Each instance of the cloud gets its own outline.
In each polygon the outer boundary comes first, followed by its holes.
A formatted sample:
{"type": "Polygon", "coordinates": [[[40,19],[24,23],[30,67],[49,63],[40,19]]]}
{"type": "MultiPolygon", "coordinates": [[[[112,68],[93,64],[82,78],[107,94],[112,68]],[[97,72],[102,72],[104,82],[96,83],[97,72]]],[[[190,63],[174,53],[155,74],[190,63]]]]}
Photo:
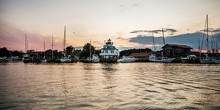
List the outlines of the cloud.
{"type": "Polygon", "coordinates": [[[122,12],[126,12],[138,7],[140,6],[136,3],[132,4],[124,5],[120,5],[119,7],[122,12]]]}
{"type": "MultiPolygon", "coordinates": [[[[203,36],[204,34],[200,32],[194,32],[196,33],[192,33],[177,35],[173,36],[165,37],[166,43],[175,44],[183,44],[188,45],[195,49],[198,49],[199,45],[199,41],[200,39],[200,43],[203,38],[203,36]]],[[[135,37],[129,39],[129,43],[130,42],[141,44],[145,44],[145,45],[149,44],[153,44],[153,40],[152,36],[139,35],[135,37]]],[[[220,37],[220,33],[216,33],[218,34],[214,34],[213,37],[208,38],[211,39],[209,40],[215,42],[215,47],[213,48],[217,49],[220,49],[220,37]],[[218,45],[219,47],[217,47],[218,45]]],[[[161,47],[163,44],[163,38],[161,37],[154,37],[155,41],[155,45],[159,45],[156,47],[161,47]]],[[[203,47],[205,47],[205,43],[204,42],[203,47]]],[[[211,43],[208,43],[210,44],[210,48],[211,46],[212,48],[211,43]]]]}
{"type": "Polygon", "coordinates": [[[176,29],[166,28],[164,30],[165,32],[169,32],[174,33],[178,31],[176,29]]]}
{"type": "Polygon", "coordinates": [[[214,29],[213,32],[218,33],[220,33],[220,28],[216,28],[218,29],[214,29]]]}
{"type": "MultiPolygon", "coordinates": [[[[129,42],[137,43],[142,44],[153,44],[153,37],[151,36],[139,35],[135,37],[129,39],[129,42]]],[[[163,40],[162,37],[154,37],[155,44],[161,45],[163,43],[162,40],[163,40]]]]}
{"type": "MultiPolygon", "coordinates": [[[[218,29],[210,28],[208,28],[209,33],[210,32],[215,32],[213,31],[217,32],[220,31],[218,29]]],[[[207,32],[207,29],[201,29],[200,32],[207,32]]]]}
{"type": "Polygon", "coordinates": [[[147,30],[135,30],[129,33],[137,33],[146,32],[150,32],[147,30]]]}
{"type": "Polygon", "coordinates": [[[135,3],[136,4],[132,4],[132,7],[138,7],[139,5],[135,3]]]}
{"type": "MultiPolygon", "coordinates": [[[[158,33],[162,33],[162,29],[160,30],[135,30],[129,33],[144,33],[142,32],[151,33],[151,32],[158,33]]],[[[167,32],[173,35],[176,31],[177,33],[177,30],[175,29],[168,28],[164,28],[163,31],[166,32],[167,32]]]]}
{"type": "Polygon", "coordinates": [[[129,40],[127,38],[119,37],[118,37],[114,39],[123,40],[129,40]]]}
{"type": "MultiPolygon", "coordinates": [[[[43,43],[45,40],[46,44],[46,49],[50,49],[51,47],[51,36],[46,36],[39,34],[35,33],[31,33],[23,31],[4,22],[0,21],[0,47],[6,47],[10,49],[11,50],[24,50],[25,48],[25,34],[27,35],[28,39],[28,49],[34,49],[43,50],[43,43]]],[[[63,48],[62,45],[62,40],[59,38],[55,36],[54,37],[54,49],[59,49],[59,50],[63,48]]]]}

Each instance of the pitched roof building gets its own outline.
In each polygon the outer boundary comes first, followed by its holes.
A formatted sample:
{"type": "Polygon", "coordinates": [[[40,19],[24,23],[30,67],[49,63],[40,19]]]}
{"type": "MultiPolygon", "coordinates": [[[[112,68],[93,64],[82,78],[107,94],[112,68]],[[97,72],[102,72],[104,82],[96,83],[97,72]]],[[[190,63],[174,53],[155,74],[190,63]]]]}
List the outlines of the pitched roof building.
{"type": "Polygon", "coordinates": [[[185,45],[171,44],[167,44],[162,47],[163,51],[163,56],[168,57],[174,57],[172,58],[177,57],[186,56],[190,54],[192,47],[185,45]]]}
{"type": "Polygon", "coordinates": [[[152,54],[152,52],[143,52],[139,53],[133,53],[128,56],[132,56],[136,58],[144,58],[149,57],[150,54],[152,54]]]}

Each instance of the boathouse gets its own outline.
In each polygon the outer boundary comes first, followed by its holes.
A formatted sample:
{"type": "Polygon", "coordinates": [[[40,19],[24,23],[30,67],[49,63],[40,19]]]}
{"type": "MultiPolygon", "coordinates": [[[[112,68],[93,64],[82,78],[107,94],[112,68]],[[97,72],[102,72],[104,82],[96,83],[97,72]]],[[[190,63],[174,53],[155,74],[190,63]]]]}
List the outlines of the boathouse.
{"type": "Polygon", "coordinates": [[[143,62],[148,61],[148,57],[153,53],[151,52],[142,52],[138,53],[133,53],[128,56],[132,56],[137,59],[137,62],[143,62]]]}
{"type": "Polygon", "coordinates": [[[162,47],[163,51],[163,56],[166,57],[174,58],[177,57],[185,56],[189,55],[191,51],[189,51],[193,48],[192,47],[185,45],[171,44],[167,44],[162,47]]]}

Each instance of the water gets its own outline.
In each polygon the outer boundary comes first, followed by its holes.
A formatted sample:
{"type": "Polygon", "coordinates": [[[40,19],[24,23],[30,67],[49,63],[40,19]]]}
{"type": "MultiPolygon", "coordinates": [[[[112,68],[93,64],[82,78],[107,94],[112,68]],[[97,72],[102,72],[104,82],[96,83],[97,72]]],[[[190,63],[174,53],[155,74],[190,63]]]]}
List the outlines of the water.
{"type": "Polygon", "coordinates": [[[30,110],[31,109],[78,110],[104,110],[102,109],[114,110],[127,109],[125,110],[159,109],[211,109],[215,110],[220,109],[220,65],[172,64],[150,63],[139,63],[117,64],[85,64],[81,63],[65,64],[41,64],[37,65],[33,64],[13,63],[6,64],[0,64],[0,109],[26,109],[30,110]]]}

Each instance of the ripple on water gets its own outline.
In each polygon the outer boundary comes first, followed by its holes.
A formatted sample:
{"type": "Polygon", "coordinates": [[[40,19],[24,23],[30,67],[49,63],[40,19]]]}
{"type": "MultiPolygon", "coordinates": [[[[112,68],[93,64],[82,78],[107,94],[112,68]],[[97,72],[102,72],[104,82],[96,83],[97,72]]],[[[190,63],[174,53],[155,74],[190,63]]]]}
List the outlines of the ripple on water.
{"type": "Polygon", "coordinates": [[[146,92],[155,93],[160,93],[160,92],[153,90],[145,89],[146,92]]]}
{"type": "Polygon", "coordinates": [[[63,107],[59,107],[56,109],[61,110],[66,110],[79,109],[89,109],[87,108],[91,109],[95,107],[97,107],[91,104],[85,103],[81,103],[79,104],[66,105],[63,107]]]}
{"type": "Polygon", "coordinates": [[[63,109],[76,110],[80,109],[91,110],[101,110],[105,109],[114,110],[162,110],[166,109],[171,110],[181,110],[220,109],[220,78],[219,65],[170,64],[152,63],[142,63],[120,64],[89,64],[77,63],[73,65],[69,64],[60,65],[54,64],[40,65],[17,63],[12,64],[14,65],[0,65],[0,85],[0,97],[5,96],[0,99],[0,109],[63,109]]]}

